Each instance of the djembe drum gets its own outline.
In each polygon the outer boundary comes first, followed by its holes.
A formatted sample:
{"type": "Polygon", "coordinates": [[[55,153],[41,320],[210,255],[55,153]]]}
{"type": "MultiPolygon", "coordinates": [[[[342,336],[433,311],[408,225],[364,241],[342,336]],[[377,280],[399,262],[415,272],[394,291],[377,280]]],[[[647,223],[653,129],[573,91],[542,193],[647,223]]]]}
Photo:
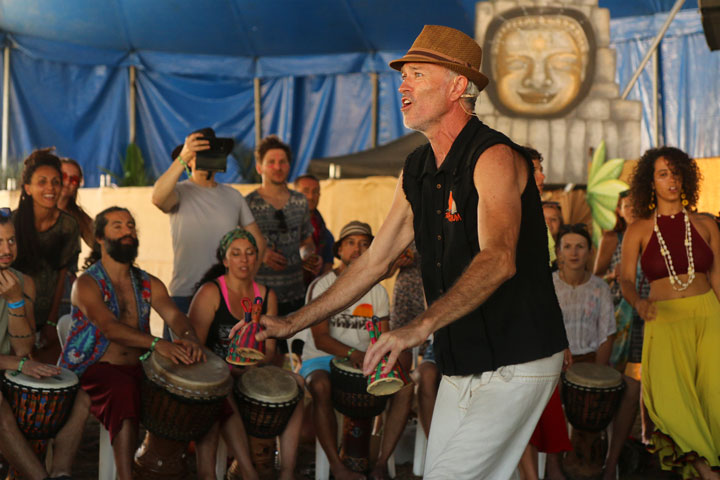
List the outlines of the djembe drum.
{"type": "Polygon", "coordinates": [[[621,400],[625,385],[620,373],[609,367],[593,363],[576,363],[560,376],[563,384],[562,398],[566,416],[573,427],[571,438],[573,451],[567,453],[562,463],[563,469],[568,477],[574,480],[597,479],[602,473],[604,463],[607,452],[607,438],[603,433],[612,420],[621,400]]]}
{"type": "Polygon", "coordinates": [[[233,390],[240,414],[250,439],[253,462],[258,472],[271,472],[274,468],[275,437],[283,432],[298,403],[302,398],[302,393],[293,375],[289,372],[274,366],[263,366],[245,371],[236,381],[233,390]]]}
{"type": "MultiPolygon", "coordinates": [[[[71,413],[79,386],[78,377],[70,370],[61,367],[61,373],[55,376],[38,379],[16,372],[6,371],[2,383],[3,394],[15,415],[18,426],[23,434],[29,441],[33,449],[41,460],[46,451],[48,440],[54,438],[67,421],[71,413]]],[[[7,479],[17,479],[22,478],[11,467],[7,479]]]]}
{"type": "Polygon", "coordinates": [[[144,378],[141,385],[141,402],[140,421],[148,431],[142,444],[136,453],[134,469],[136,477],[144,479],[169,479],[188,478],[185,456],[187,442],[202,438],[219,418],[225,401],[232,388],[232,380],[228,367],[221,358],[204,349],[208,361],[191,365],[177,364],[155,352],[143,362],[144,378]]]}
{"type": "Polygon", "coordinates": [[[366,472],[369,468],[370,442],[373,418],[384,411],[387,397],[373,395],[368,392],[367,380],[360,370],[353,367],[349,360],[337,357],[331,361],[330,372],[332,402],[335,409],[343,414],[342,443],[340,455],[346,466],[355,472],[366,472]]]}

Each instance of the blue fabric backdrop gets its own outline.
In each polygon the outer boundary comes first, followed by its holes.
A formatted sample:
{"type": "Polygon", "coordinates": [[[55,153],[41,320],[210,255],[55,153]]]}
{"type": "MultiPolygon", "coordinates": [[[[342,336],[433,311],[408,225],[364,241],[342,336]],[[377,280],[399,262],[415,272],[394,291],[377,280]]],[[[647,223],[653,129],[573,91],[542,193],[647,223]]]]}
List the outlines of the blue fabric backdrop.
{"type": "MultiPolygon", "coordinates": [[[[11,45],[10,160],[19,161],[36,147],[56,146],[60,154],[78,159],[86,171],[86,186],[96,186],[101,166],[119,173],[128,137],[128,65],[137,66],[137,142],[144,153],[150,175],[157,176],[167,168],[170,151],[192,130],[211,125],[219,135],[234,137],[239,145],[236,156],[247,161],[254,146],[253,77],[262,78],[262,134],[276,133],[294,148],[292,178],[305,171],[310,159],[350,153],[370,148],[372,82],[369,72],[379,72],[379,109],[378,140],[381,145],[406,133],[399,111],[399,75],[387,67],[387,62],[403,54],[401,50],[266,57],[166,53],[117,49],[113,46],[85,47],[10,33],[3,39],[11,45]]],[[[698,12],[690,10],[679,13],[661,46],[662,137],[666,143],[680,147],[694,156],[720,156],[720,101],[720,52],[710,52],[704,40],[698,12]]],[[[613,19],[612,23],[612,47],[617,50],[617,77],[622,91],[666,15],[613,19]]],[[[651,79],[648,68],[629,96],[644,102],[643,147],[650,147],[651,79]]],[[[246,181],[253,166],[229,161],[229,171],[219,178],[224,181],[246,181]]]]}

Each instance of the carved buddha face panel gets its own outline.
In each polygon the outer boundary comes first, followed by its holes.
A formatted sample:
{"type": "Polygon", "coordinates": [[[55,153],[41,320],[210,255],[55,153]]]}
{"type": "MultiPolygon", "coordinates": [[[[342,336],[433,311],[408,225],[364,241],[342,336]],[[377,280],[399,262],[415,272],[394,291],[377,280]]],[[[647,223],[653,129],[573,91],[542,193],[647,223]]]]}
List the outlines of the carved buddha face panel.
{"type": "Polygon", "coordinates": [[[526,8],[523,15],[511,17],[504,13],[502,21],[495,28],[490,39],[485,51],[490,52],[490,69],[492,76],[490,96],[500,111],[518,116],[560,116],[575,106],[587,91],[592,78],[591,55],[591,42],[586,31],[579,20],[566,14],[555,14],[529,15],[526,8]]]}

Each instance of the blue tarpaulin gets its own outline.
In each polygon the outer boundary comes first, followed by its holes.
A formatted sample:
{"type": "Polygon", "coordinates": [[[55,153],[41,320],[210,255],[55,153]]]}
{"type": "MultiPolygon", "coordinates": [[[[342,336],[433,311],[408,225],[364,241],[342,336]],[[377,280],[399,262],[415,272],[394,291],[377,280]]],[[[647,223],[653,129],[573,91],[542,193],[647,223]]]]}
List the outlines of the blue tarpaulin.
{"type": "MultiPolygon", "coordinates": [[[[276,133],[290,144],[294,153],[292,177],[304,172],[311,159],[350,153],[370,148],[372,83],[370,72],[379,73],[378,141],[381,145],[406,133],[398,108],[399,77],[386,63],[404,53],[424,23],[445,24],[473,34],[474,0],[324,0],[302,1],[274,0],[206,0],[202,2],[134,0],[67,0],[59,3],[51,0],[0,1],[0,40],[11,46],[10,161],[18,162],[34,148],[55,145],[61,155],[77,158],[86,171],[86,186],[96,186],[103,167],[119,173],[129,133],[129,65],[137,68],[137,138],[152,176],[158,176],[168,167],[170,151],[192,130],[211,125],[219,135],[235,137],[242,159],[255,147],[253,78],[261,78],[262,134],[276,133]]],[[[660,47],[663,138],[697,156],[720,155],[720,133],[716,127],[720,108],[717,77],[720,53],[707,50],[695,1],[688,1],[660,47]]],[[[600,1],[600,5],[612,9],[612,46],[618,50],[618,78],[622,89],[666,16],[672,0],[600,1]]],[[[645,118],[643,146],[649,146],[650,76],[645,72],[630,96],[643,101],[645,118]]],[[[228,172],[219,178],[223,181],[244,181],[242,167],[229,161],[228,172]]]]}

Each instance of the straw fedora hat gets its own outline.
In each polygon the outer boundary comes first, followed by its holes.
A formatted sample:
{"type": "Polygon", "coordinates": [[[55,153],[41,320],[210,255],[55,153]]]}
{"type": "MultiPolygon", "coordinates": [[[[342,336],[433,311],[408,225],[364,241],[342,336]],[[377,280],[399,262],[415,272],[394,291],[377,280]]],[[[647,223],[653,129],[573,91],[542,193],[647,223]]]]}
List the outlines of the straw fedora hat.
{"type": "Polygon", "coordinates": [[[437,64],[466,77],[471,81],[481,90],[485,88],[489,81],[487,77],[479,71],[482,61],[482,49],[472,38],[460,31],[449,27],[434,25],[426,25],[416,39],[408,52],[402,58],[394,60],[389,63],[390,67],[399,71],[404,63],[412,62],[437,64]]]}

